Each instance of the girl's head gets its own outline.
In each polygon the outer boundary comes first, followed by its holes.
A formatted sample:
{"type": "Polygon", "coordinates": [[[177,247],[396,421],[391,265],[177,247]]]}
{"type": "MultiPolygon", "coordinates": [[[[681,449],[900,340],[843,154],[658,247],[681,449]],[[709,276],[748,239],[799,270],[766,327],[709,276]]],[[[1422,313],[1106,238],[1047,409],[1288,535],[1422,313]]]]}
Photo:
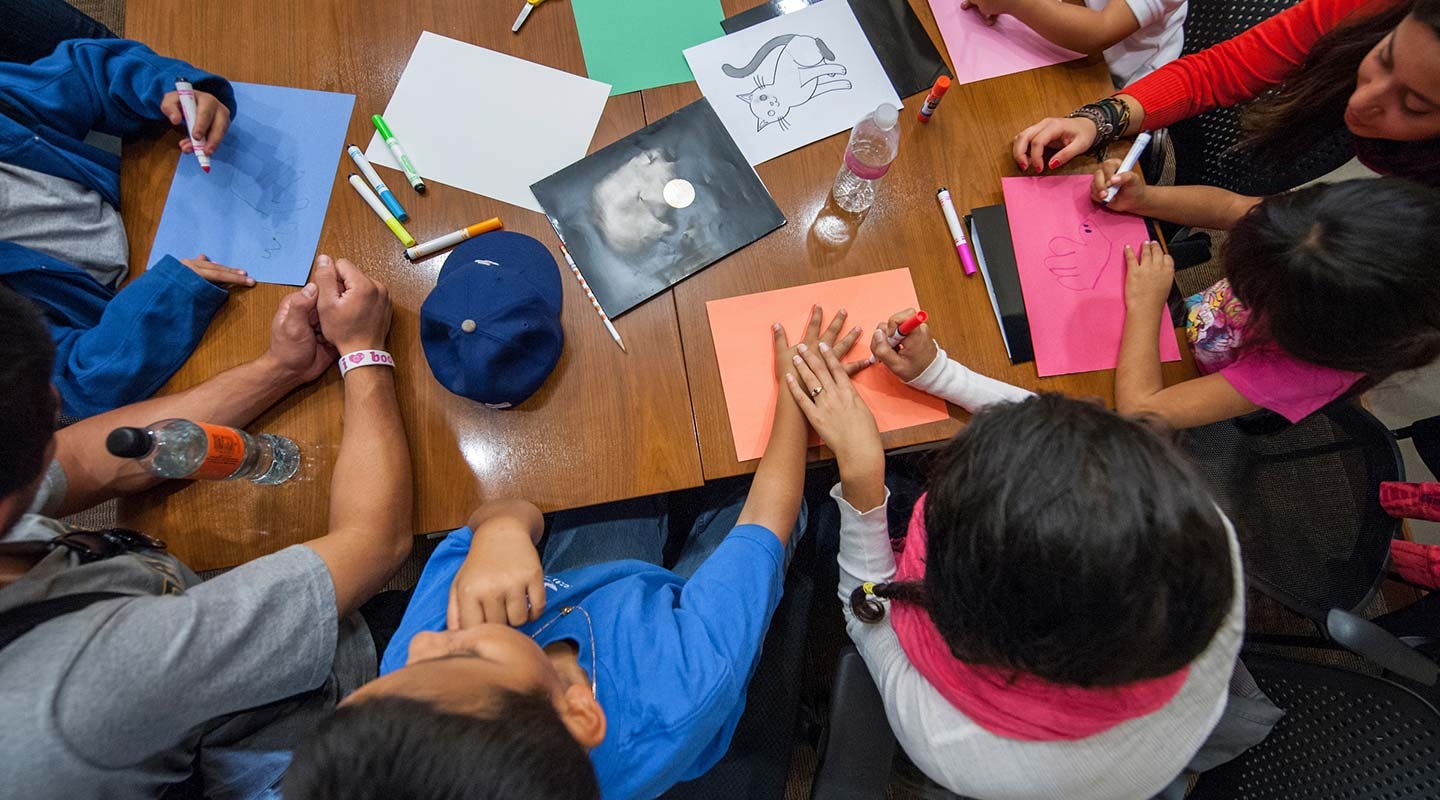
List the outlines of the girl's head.
{"type": "MultiPolygon", "coordinates": [[[[1115,686],[1170,674],[1194,660],[1207,647],[1231,605],[1234,585],[1226,524],[1182,455],[1141,421],[1123,418],[1097,405],[1059,395],[1039,395],[1020,403],[996,405],[976,415],[945,449],[931,481],[925,507],[927,557],[924,584],[890,583],[875,587],[876,595],[923,605],[955,656],[966,663],[1028,673],[1052,682],[1085,687],[1115,686]]],[[[850,601],[859,618],[875,622],[884,609],[858,589],[850,601]]]]}
{"type": "Polygon", "coordinates": [[[1394,372],[1426,365],[1440,355],[1440,224],[1440,191],[1401,178],[1379,178],[1318,185],[1268,198],[1254,207],[1230,231],[1222,256],[1232,289],[1249,310],[1257,336],[1251,342],[1270,341],[1298,359],[1330,368],[1362,372],[1377,380],[1394,372]]]}
{"type": "Polygon", "coordinates": [[[1293,153],[1319,140],[1342,121],[1353,134],[1381,146],[1362,149],[1364,155],[1375,155],[1376,167],[1390,173],[1434,180],[1440,160],[1440,0],[1416,0],[1397,4],[1378,3],[1380,10],[1362,9],[1353,20],[1330,31],[1314,44],[1300,68],[1275,92],[1256,102],[1246,112],[1247,145],[1265,160],[1293,158],[1293,153]],[[1402,147],[1389,145],[1420,142],[1402,147]]]}

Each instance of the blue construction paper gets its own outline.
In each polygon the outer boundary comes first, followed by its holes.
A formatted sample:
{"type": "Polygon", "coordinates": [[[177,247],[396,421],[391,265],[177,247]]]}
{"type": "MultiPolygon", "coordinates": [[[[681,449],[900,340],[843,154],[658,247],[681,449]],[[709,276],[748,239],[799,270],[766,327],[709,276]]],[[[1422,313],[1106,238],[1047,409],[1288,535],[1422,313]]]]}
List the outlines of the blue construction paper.
{"type": "Polygon", "coordinates": [[[166,255],[187,259],[203,252],[215,263],[247,270],[257,282],[296,285],[305,283],[314,259],[354,103],[354,95],[233,82],[239,112],[211,160],[211,173],[205,174],[192,154],[181,155],[150,254],[149,265],[166,255]]]}

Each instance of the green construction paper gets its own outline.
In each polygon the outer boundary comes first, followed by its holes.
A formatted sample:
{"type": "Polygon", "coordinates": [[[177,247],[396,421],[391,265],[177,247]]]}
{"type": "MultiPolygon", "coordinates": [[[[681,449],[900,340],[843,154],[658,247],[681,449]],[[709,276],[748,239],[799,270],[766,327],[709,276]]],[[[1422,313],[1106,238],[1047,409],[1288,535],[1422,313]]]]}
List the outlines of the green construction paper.
{"type": "Polygon", "coordinates": [[[571,0],[589,78],[612,85],[611,96],[656,87],[694,80],[683,53],[686,48],[724,36],[720,23],[725,16],[719,0],[571,0]]]}

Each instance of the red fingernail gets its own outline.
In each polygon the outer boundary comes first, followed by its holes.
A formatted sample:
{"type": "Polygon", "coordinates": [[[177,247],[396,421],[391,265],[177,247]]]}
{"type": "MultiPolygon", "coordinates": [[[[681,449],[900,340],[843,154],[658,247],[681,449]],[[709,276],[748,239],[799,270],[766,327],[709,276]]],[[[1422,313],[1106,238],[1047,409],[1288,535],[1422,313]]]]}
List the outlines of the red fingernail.
{"type": "Polygon", "coordinates": [[[1020,165],[1022,172],[1028,170],[1029,167],[1028,160],[1022,160],[1020,165]]]}
{"type": "Polygon", "coordinates": [[[1058,157],[1053,159],[1049,163],[1049,167],[1052,169],[1057,168],[1059,165],[1058,157]]]}

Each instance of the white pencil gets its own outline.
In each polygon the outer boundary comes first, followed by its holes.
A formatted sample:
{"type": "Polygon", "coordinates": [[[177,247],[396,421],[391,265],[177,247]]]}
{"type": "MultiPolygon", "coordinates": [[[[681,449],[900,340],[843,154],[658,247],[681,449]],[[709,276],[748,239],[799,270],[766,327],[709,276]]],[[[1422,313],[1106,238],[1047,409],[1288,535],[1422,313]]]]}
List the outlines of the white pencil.
{"type": "Polygon", "coordinates": [[[561,243],[560,248],[563,256],[586,296],[599,315],[605,327],[611,336],[624,352],[628,352],[617,330],[596,298],[565,245],[561,243]]]}
{"type": "MultiPolygon", "coordinates": [[[[1116,173],[1117,174],[1132,171],[1140,156],[1151,140],[1152,134],[1148,132],[1142,132],[1137,136],[1129,150],[1124,157],[1116,173]]],[[[1120,187],[1111,185],[1108,189],[1102,202],[1107,205],[1118,193],[1120,187]]]]}

